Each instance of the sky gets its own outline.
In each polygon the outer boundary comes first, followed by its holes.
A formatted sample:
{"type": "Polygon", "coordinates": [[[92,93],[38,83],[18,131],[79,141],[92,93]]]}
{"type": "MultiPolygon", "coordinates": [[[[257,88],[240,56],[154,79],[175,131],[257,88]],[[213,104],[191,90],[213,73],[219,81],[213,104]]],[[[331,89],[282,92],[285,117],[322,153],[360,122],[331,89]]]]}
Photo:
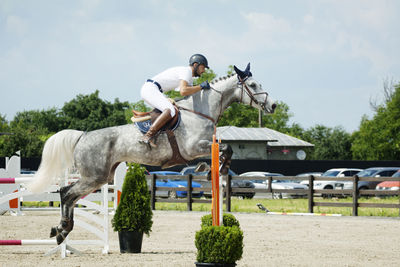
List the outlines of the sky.
{"type": "Polygon", "coordinates": [[[243,69],[250,62],[254,79],[258,80],[273,99],[286,103],[292,116],[290,123],[299,123],[305,130],[318,124],[330,127],[342,127],[349,133],[359,129],[361,118],[365,115],[372,119],[374,113],[370,101],[383,101],[384,82],[400,82],[400,1],[392,0],[295,0],[291,1],[255,0],[250,1],[206,0],[201,1],[187,0],[108,1],[104,0],[61,1],[53,0],[0,0],[0,114],[10,122],[17,112],[28,110],[44,110],[55,107],[60,108],[79,94],[90,94],[98,90],[102,99],[112,102],[116,99],[133,103],[140,100],[140,89],[144,81],[169,67],[188,65],[189,57],[195,53],[202,53],[207,57],[211,69],[220,77],[226,75],[230,64],[243,69]]]}

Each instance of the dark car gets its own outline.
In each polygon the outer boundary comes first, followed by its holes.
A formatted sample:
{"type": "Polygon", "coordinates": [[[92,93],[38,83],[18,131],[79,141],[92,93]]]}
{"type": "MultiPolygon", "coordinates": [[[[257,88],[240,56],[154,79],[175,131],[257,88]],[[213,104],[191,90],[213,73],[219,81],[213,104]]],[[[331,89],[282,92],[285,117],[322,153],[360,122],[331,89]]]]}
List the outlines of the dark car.
{"type": "MultiPolygon", "coordinates": [[[[253,188],[255,187],[253,183],[251,181],[247,180],[231,180],[231,188],[253,188]]],[[[189,166],[184,168],[180,171],[181,175],[185,175],[192,174],[198,176],[207,176],[209,172],[195,172],[196,166],[189,166]]],[[[232,192],[231,196],[236,196],[246,198],[253,198],[255,194],[255,192],[232,192]]],[[[211,181],[205,180],[196,181],[199,183],[204,187],[211,188],[212,186],[211,181]]],[[[210,198],[212,197],[211,191],[205,191],[203,194],[205,197],[210,198]]],[[[228,174],[232,176],[238,176],[235,172],[229,169],[228,174]]],[[[223,181],[223,187],[225,188],[226,183],[227,182],[223,181]]],[[[225,197],[225,192],[224,195],[225,197]]]]}
{"type": "MultiPolygon", "coordinates": [[[[400,170],[400,167],[373,167],[364,170],[358,173],[357,176],[362,177],[390,177],[395,173],[400,170]]],[[[377,185],[381,182],[377,181],[359,181],[358,184],[358,189],[362,190],[363,189],[375,189],[377,185]]],[[[353,182],[349,181],[350,182],[346,182],[342,183],[344,184],[343,189],[353,189],[353,182]]]]}

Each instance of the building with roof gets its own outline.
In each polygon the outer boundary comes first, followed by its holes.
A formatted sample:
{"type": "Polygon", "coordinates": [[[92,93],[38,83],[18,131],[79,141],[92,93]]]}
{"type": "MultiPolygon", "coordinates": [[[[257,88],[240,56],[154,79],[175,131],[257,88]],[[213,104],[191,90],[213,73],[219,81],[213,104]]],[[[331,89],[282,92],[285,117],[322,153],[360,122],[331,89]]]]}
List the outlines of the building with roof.
{"type": "Polygon", "coordinates": [[[217,138],[221,140],[222,143],[230,144],[234,153],[231,159],[239,159],[284,160],[302,160],[306,158],[306,151],[314,146],[313,144],[268,128],[243,128],[232,126],[225,126],[221,127],[217,127],[217,138]]]}

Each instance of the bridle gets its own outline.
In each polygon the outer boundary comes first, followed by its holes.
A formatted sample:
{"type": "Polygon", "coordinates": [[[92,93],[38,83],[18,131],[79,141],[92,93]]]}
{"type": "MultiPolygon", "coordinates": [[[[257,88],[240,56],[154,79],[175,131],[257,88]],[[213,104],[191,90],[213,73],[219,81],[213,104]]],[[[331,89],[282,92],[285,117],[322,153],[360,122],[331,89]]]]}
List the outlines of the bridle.
{"type": "Polygon", "coordinates": [[[268,93],[267,92],[255,93],[253,94],[246,84],[245,81],[250,77],[245,77],[244,79],[239,76],[238,75],[239,83],[237,84],[241,85],[241,94],[240,103],[242,103],[243,97],[244,92],[248,95],[251,101],[250,102],[250,106],[254,107],[252,105],[253,101],[256,105],[258,105],[264,110],[265,110],[267,102],[268,97],[268,93]],[[265,97],[264,102],[260,102],[254,97],[257,95],[262,95],[260,94],[265,94],[265,97]]]}

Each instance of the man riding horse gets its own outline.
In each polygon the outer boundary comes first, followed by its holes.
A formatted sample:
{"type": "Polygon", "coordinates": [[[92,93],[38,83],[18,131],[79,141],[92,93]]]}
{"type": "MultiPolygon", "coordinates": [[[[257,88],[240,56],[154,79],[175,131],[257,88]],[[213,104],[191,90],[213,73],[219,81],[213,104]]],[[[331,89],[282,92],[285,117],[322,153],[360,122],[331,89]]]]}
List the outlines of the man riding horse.
{"type": "Polygon", "coordinates": [[[139,141],[140,143],[144,143],[152,147],[156,147],[155,143],[152,139],[162,127],[168,123],[175,115],[176,113],[175,109],[171,103],[163,93],[173,90],[179,91],[182,96],[186,96],[194,94],[203,89],[210,89],[210,84],[206,81],[199,85],[193,86],[193,77],[200,77],[202,73],[204,73],[206,68],[209,68],[207,58],[200,54],[193,54],[189,60],[189,66],[179,66],[170,68],[156,75],[150,79],[148,79],[141,89],[141,96],[146,103],[162,112],[160,116],[155,120],[148,131],[139,141]]]}

